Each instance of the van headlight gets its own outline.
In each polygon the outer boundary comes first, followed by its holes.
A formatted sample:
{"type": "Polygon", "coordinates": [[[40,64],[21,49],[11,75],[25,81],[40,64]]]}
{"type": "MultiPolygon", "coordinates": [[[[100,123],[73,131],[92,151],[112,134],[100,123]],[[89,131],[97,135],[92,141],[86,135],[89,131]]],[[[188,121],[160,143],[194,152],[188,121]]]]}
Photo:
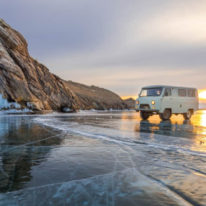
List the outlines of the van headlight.
{"type": "Polygon", "coordinates": [[[151,105],[155,105],[155,101],[150,102],[153,104],[151,105]]]}

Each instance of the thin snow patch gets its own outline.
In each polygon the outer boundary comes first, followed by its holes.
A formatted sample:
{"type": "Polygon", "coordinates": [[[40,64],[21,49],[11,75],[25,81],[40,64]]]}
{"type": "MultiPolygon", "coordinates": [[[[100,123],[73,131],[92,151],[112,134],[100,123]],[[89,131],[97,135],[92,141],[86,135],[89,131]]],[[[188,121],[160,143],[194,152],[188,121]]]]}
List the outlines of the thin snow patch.
{"type": "Polygon", "coordinates": [[[14,102],[8,102],[8,100],[4,98],[3,97],[1,93],[0,95],[0,110],[5,109],[20,109],[21,107],[18,103],[14,102]]]}
{"type": "Polygon", "coordinates": [[[27,108],[23,108],[25,109],[11,109],[0,111],[0,114],[17,114],[28,113],[33,112],[33,111],[27,108]]]}
{"type": "Polygon", "coordinates": [[[62,109],[63,112],[68,113],[72,113],[74,111],[70,108],[66,107],[62,109]]]}
{"type": "Polygon", "coordinates": [[[9,114],[9,113],[11,114],[26,113],[32,112],[33,111],[27,108],[22,109],[20,104],[19,104],[15,102],[8,102],[8,100],[4,98],[3,97],[1,93],[0,96],[0,114],[9,114]]]}

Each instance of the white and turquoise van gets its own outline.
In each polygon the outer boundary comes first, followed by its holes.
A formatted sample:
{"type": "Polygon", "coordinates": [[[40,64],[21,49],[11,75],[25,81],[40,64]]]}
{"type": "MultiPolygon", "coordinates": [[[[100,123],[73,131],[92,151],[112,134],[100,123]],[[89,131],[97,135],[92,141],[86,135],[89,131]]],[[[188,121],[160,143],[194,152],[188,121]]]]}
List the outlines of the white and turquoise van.
{"type": "Polygon", "coordinates": [[[198,110],[199,105],[198,98],[198,93],[196,88],[179,87],[171,86],[155,85],[157,86],[151,86],[143,87],[136,101],[136,111],[140,112],[140,114],[141,118],[145,120],[147,119],[154,114],[159,114],[160,118],[163,120],[169,120],[172,114],[183,114],[183,115],[186,120],[190,119],[193,114],[196,110],[198,110]]]}

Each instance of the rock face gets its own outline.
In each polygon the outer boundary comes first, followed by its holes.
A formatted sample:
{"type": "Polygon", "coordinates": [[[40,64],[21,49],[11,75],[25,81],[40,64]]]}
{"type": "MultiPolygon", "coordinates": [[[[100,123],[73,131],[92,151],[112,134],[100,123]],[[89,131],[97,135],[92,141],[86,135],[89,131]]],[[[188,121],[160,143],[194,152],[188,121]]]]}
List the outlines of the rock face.
{"type": "Polygon", "coordinates": [[[89,86],[77,83],[70,81],[67,82],[67,83],[69,87],[78,98],[81,104],[81,108],[84,109],[112,109],[110,108],[117,109],[122,109],[127,108],[127,106],[120,97],[116,94],[108,90],[94,86],[89,86]]]}
{"type": "Polygon", "coordinates": [[[21,34],[12,28],[2,20],[0,18],[0,94],[9,102],[14,102],[21,106],[21,108],[29,108],[33,110],[53,110],[62,111],[68,108],[71,110],[95,108],[93,109],[101,109],[116,108],[120,109],[125,108],[125,105],[119,96],[107,90],[101,89],[97,87],[90,87],[72,82],[68,82],[49,72],[49,71],[46,67],[35,60],[29,55],[27,47],[27,42],[21,34]]]}

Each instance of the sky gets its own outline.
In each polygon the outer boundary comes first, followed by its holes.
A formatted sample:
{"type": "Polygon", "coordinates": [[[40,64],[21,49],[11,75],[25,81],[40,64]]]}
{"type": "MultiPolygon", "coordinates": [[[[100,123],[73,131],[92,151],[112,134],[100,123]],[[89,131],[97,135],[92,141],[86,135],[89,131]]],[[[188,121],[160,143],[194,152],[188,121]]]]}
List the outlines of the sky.
{"type": "Polygon", "coordinates": [[[168,85],[197,87],[199,89],[206,89],[206,0],[103,0],[37,0],[33,1],[25,0],[0,0],[0,17],[17,30],[23,34],[27,41],[30,54],[36,59],[45,65],[54,73],[66,80],[71,80],[91,85],[95,85],[109,89],[117,93],[121,96],[137,96],[140,88],[147,85],[162,84],[168,85]]]}

